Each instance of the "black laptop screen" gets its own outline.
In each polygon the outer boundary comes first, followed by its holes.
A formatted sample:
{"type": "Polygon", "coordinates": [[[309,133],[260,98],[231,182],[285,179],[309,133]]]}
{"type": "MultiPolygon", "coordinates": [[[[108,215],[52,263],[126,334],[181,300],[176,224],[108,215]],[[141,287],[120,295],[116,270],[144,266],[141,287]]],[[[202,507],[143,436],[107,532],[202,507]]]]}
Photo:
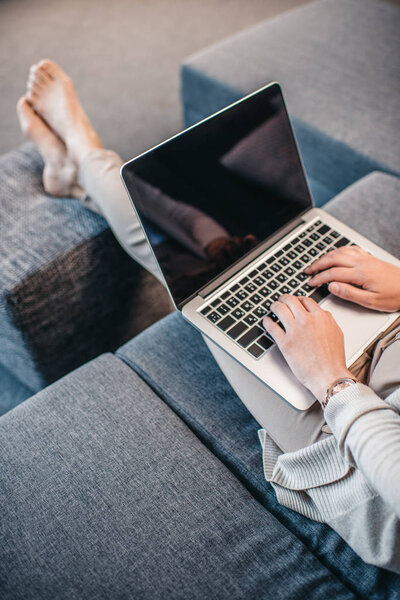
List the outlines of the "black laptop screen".
{"type": "Polygon", "coordinates": [[[286,224],[311,206],[311,200],[279,85],[273,84],[184,132],[125,165],[122,175],[177,306],[181,307],[186,300],[286,224]]]}

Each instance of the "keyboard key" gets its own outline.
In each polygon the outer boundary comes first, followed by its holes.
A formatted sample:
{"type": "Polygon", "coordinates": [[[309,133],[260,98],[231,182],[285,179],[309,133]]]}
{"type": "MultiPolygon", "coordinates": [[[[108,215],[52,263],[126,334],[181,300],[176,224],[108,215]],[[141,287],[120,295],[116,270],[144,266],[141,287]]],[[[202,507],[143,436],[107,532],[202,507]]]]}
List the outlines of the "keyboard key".
{"type": "Polygon", "coordinates": [[[279,283],[275,280],[273,280],[269,282],[269,285],[270,289],[274,290],[278,288],[279,287],[279,283]]]}
{"type": "MultiPolygon", "coordinates": [[[[244,290],[240,290],[240,291],[236,293],[236,298],[237,298],[242,301],[243,300],[248,297],[248,293],[244,290]]],[[[228,304],[230,304],[232,306],[229,302],[228,300],[228,304]]]]}
{"type": "Polygon", "coordinates": [[[301,253],[305,251],[305,247],[301,244],[298,244],[295,248],[295,250],[299,253],[301,253]]]}
{"type": "Polygon", "coordinates": [[[265,350],[256,344],[252,344],[248,349],[248,352],[254,356],[256,358],[257,358],[263,354],[265,350]]]}
{"type": "Polygon", "coordinates": [[[308,232],[304,231],[300,233],[298,237],[301,239],[303,239],[306,235],[306,233],[308,232]]]}
{"type": "Polygon", "coordinates": [[[264,297],[267,297],[270,293],[270,289],[265,286],[259,289],[259,293],[264,297]]]}
{"type": "Polygon", "coordinates": [[[312,241],[308,239],[304,239],[302,243],[303,243],[303,245],[307,247],[307,248],[311,246],[312,245],[312,241]]]}
{"type": "Polygon", "coordinates": [[[215,308],[216,307],[221,303],[221,299],[219,298],[218,298],[212,302],[211,305],[211,306],[215,308]]]}
{"type": "Polygon", "coordinates": [[[242,322],[239,322],[230,329],[227,333],[232,339],[236,339],[248,328],[246,324],[241,321],[242,322]]]}
{"type": "Polygon", "coordinates": [[[267,265],[266,264],[264,261],[263,263],[262,263],[257,267],[259,271],[261,271],[265,269],[267,265]]]}
{"type": "Polygon", "coordinates": [[[258,275],[258,271],[257,270],[253,270],[253,271],[249,273],[249,276],[252,277],[252,278],[257,276],[258,275]]]}
{"type": "Polygon", "coordinates": [[[225,331],[231,327],[235,322],[235,320],[229,315],[217,324],[218,328],[219,328],[224,331],[225,331]]]}
{"type": "Polygon", "coordinates": [[[325,224],[318,229],[318,234],[319,232],[322,236],[323,235],[329,231],[331,229],[325,224]]]}
{"type": "Polygon", "coordinates": [[[285,283],[283,282],[287,281],[288,277],[282,273],[281,273],[277,276],[277,280],[281,283],[285,283]]]}
{"type": "Polygon", "coordinates": [[[249,300],[255,304],[259,304],[263,299],[263,297],[257,293],[253,295],[252,295],[249,300]]]}
{"type": "Polygon", "coordinates": [[[273,345],[273,342],[265,335],[262,336],[262,337],[257,340],[257,344],[258,344],[264,348],[265,350],[269,348],[273,345]]]}
{"type": "Polygon", "coordinates": [[[206,315],[210,312],[211,308],[211,306],[207,306],[200,311],[202,315],[206,315]]]}
{"type": "Polygon", "coordinates": [[[268,265],[273,263],[275,259],[275,256],[271,255],[273,256],[268,257],[266,260],[266,262],[268,265]]]}
{"type": "Polygon", "coordinates": [[[283,250],[281,250],[283,249],[279,250],[275,253],[275,257],[278,258],[283,255],[283,250]]]}
{"type": "Polygon", "coordinates": [[[292,276],[296,274],[296,271],[291,267],[287,267],[289,268],[285,269],[285,273],[289,276],[292,276]]]}
{"type": "Polygon", "coordinates": [[[262,273],[263,277],[267,279],[267,280],[273,277],[274,275],[274,274],[271,270],[267,270],[262,273]]]}
{"type": "MultiPolygon", "coordinates": [[[[291,242],[291,243],[294,247],[300,240],[300,235],[299,237],[295,237],[291,242]]],[[[306,233],[304,232],[303,232],[304,234],[306,233]]]]}
{"type": "Polygon", "coordinates": [[[286,285],[285,285],[281,287],[279,291],[280,295],[285,294],[291,294],[291,289],[286,285]]]}
{"type": "Polygon", "coordinates": [[[221,295],[221,299],[224,300],[226,300],[230,295],[230,291],[227,291],[221,295]]]}
{"type": "Polygon", "coordinates": [[[315,228],[322,224],[322,221],[318,219],[319,220],[315,221],[313,225],[315,228]]]}
{"type": "Polygon", "coordinates": [[[275,264],[271,265],[271,270],[272,270],[276,273],[280,271],[282,267],[277,263],[273,263],[275,264]]]}
{"type": "Polygon", "coordinates": [[[300,283],[294,279],[291,279],[288,283],[288,285],[291,287],[289,288],[296,289],[300,284],[300,283]]]}
{"type": "Polygon", "coordinates": [[[273,302],[278,300],[280,296],[280,293],[276,292],[271,296],[270,300],[273,302]]]}
{"type": "Polygon", "coordinates": [[[239,300],[236,297],[232,296],[227,300],[227,304],[232,308],[233,308],[239,304],[239,300]]]}
{"type": "Polygon", "coordinates": [[[279,261],[279,263],[283,266],[284,266],[288,265],[290,261],[289,261],[287,257],[282,257],[279,261]]]}
{"type": "Polygon", "coordinates": [[[258,288],[251,282],[244,286],[246,291],[249,291],[247,292],[252,293],[258,288]]]}
{"type": "Polygon", "coordinates": [[[348,245],[349,241],[346,237],[341,237],[341,238],[337,240],[334,244],[335,247],[338,248],[342,246],[348,245]]]}
{"type": "Polygon", "coordinates": [[[316,244],[316,247],[319,249],[317,250],[323,251],[326,247],[326,245],[322,242],[320,242],[316,244]]]}
{"type": "Polygon", "coordinates": [[[293,250],[289,251],[287,255],[290,259],[294,260],[293,259],[297,258],[298,254],[293,250]]]}
{"type": "Polygon", "coordinates": [[[242,286],[243,285],[249,281],[249,278],[247,277],[242,278],[239,282],[242,286]]]}
{"type": "Polygon", "coordinates": [[[304,267],[304,265],[298,260],[297,260],[293,263],[293,267],[298,270],[302,270],[304,267]]]}
{"type": "Polygon", "coordinates": [[[308,277],[308,275],[303,272],[301,272],[297,274],[296,277],[300,282],[305,281],[308,277]]]}
{"type": "Polygon", "coordinates": [[[267,300],[262,303],[263,308],[264,306],[266,310],[269,311],[272,303],[272,300],[270,299],[267,300]]]}
{"type": "Polygon", "coordinates": [[[244,311],[248,312],[255,306],[252,303],[247,300],[241,306],[241,307],[244,311]]]}
{"type": "Polygon", "coordinates": [[[217,312],[213,311],[207,317],[207,319],[211,321],[213,323],[215,323],[221,319],[221,317],[217,312]]]}
{"type": "Polygon", "coordinates": [[[328,286],[324,284],[324,285],[316,289],[310,296],[314,300],[319,303],[320,302],[329,294],[328,286]]]}
{"type": "Polygon", "coordinates": [[[234,311],[233,310],[231,314],[234,318],[239,320],[241,318],[245,315],[245,312],[241,309],[238,307],[234,311]]]}
{"type": "Polygon", "coordinates": [[[261,306],[257,306],[253,313],[256,317],[261,318],[267,313],[267,310],[261,306]]]}
{"type": "Polygon", "coordinates": [[[308,252],[311,257],[314,257],[318,255],[319,254],[317,249],[315,248],[310,248],[308,252]]]}
{"type": "Polygon", "coordinates": [[[239,288],[239,284],[237,284],[233,285],[230,289],[230,291],[231,293],[235,293],[239,288]]]}
{"type": "Polygon", "coordinates": [[[291,247],[291,243],[289,243],[283,247],[283,251],[287,252],[291,247]]]}
{"type": "Polygon", "coordinates": [[[243,335],[238,341],[238,342],[241,346],[245,348],[255,340],[262,334],[263,334],[263,330],[259,327],[258,326],[254,326],[243,335]]]}
{"type": "Polygon", "coordinates": [[[308,295],[301,289],[299,289],[294,292],[294,295],[299,296],[304,296],[308,295]]]}
{"type": "Polygon", "coordinates": [[[310,235],[310,238],[315,241],[319,240],[321,236],[319,235],[317,235],[319,234],[315,232],[310,235]]]}
{"type": "Polygon", "coordinates": [[[323,240],[324,243],[328,245],[329,245],[333,242],[333,238],[329,236],[326,236],[323,240]]]}
{"type": "Polygon", "coordinates": [[[223,304],[217,308],[217,311],[222,315],[224,315],[228,313],[230,309],[229,308],[226,304],[223,304]]]}
{"type": "Polygon", "coordinates": [[[311,291],[316,288],[313,288],[307,283],[302,286],[302,290],[307,293],[311,292],[311,291]]]}
{"type": "Polygon", "coordinates": [[[251,313],[245,317],[244,320],[249,326],[253,325],[258,322],[258,319],[251,313]]]}
{"type": "Polygon", "coordinates": [[[309,257],[307,254],[304,254],[301,258],[302,262],[306,264],[311,261],[310,255],[309,257]]]}
{"type": "Polygon", "coordinates": [[[254,284],[260,287],[261,286],[262,286],[265,281],[265,279],[259,275],[254,280],[254,284]]]}
{"type": "Polygon", "coordinates": [[[330,233],[331,236],[336,239],[339,237],[340,237],[340,233],[335,230],[331,230],[330,233]]]}

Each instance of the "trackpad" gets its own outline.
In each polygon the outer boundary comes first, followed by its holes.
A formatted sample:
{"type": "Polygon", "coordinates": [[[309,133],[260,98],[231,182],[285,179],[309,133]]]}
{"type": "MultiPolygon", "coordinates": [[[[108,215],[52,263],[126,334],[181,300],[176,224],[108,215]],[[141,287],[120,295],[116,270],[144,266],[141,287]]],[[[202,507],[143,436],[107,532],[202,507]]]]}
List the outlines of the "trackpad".
{"type": "Polygon", "coordinates": [[[382,313],[369,309],[361,307],[353,303],[336,298],[331,295],[320,305],[325,310],[330,311],[341,328],[344,334],[346,359],[349,360],[360,348],[369,343],[376,337],[380,330],[385,329],[385,323],[390,320],[390,314],[386,313],[382,313]]]}

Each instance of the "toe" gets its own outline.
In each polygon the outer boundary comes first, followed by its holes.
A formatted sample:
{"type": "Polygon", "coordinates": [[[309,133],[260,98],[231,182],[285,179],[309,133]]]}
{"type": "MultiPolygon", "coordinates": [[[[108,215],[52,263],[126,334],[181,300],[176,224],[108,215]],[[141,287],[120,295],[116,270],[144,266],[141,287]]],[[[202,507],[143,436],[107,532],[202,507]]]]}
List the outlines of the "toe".
{"type": "Polygon", "coordinates": [[[61,67],[55,62],[51,60],[47,59],[43,59],[43,60],[39,62],[39,67],[44,70],[54,79],[69,79],[69,77],[61,67]]]}
{"type": "Polygon", "coordinates": [[[35,113],[31,105],[26,96],[23,96],[18,100],[16,109],[21,129],[25,135],[30,136],[35,120],[35,113]]]}

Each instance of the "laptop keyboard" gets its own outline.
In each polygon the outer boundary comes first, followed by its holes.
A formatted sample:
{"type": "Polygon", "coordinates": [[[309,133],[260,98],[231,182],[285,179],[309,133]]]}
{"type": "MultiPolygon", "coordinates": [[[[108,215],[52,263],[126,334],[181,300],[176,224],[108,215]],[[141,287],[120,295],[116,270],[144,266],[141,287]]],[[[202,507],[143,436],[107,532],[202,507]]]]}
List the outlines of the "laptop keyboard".
{"type": "Polygon", "coordinates": [[[313,288],[306,283],[309,278],[304,272],[307,264],[329,251],[347,245],[352,245],[351,241],[318,219],[291,239],[285,240],[285,245],[271,255],[261,258],[259,263],[254,264],[241,274],[239,279],[229,283],[229,287],[198,309],[201,314],[255,358],[259,358],[275,343],[267,335],[261,324],[264,316],[268,316],[282,326],[275,314],[270,309],[271,304],[283,294],[308,296],[319,302],[329,294],[327,287],[313,288]]]}

